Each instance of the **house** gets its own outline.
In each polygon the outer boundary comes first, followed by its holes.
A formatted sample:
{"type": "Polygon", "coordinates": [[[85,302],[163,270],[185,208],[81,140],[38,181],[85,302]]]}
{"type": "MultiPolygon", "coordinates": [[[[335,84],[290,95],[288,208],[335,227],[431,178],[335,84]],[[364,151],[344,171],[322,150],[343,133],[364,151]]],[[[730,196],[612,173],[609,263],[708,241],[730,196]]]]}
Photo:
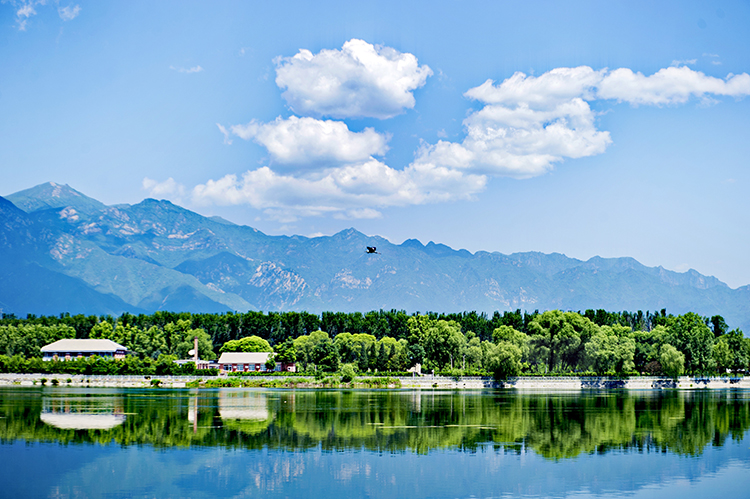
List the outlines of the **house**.
{"type": "Polygon", "coordinates": [[[181,366],[190,363],[196,364],[195,365],[196,370],[213,369],[211,368],[219,369],[219,364],[215,361],[204,360],[200,359],[196,361],[197,360],[191,359],[181,359],[177,360],[174,360],[174,363],[181,366]]]}
{"type": "MultiPolygon", "coordinates": [[[[218,361],[221,371],[226,372],[249,372],[253,371],[260,372],[270,371],[266,367],[266,363],[272,352],[223,352],[218,361]]],[[[295,372],[295,365],[277,362],[275,366],[271,371],[280,371],[295,372]]]]}
{"type": "Polygon", "coordinates": [[[97,356],[109,359],[123,359],[127,354],[127,348],[108,339],[62,339],[47,345],[41,348],[43,355],[43,360],[47,361],[56,360],[69,360],[97,356]]]}

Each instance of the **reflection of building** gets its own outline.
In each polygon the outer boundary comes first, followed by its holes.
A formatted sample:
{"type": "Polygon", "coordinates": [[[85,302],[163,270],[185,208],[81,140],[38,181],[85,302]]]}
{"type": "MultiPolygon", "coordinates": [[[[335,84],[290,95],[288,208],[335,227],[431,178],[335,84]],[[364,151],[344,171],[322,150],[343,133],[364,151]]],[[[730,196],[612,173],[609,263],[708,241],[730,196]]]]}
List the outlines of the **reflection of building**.
{"type": "Polygon", "coordinates": [[[273,354],[270,352],[223,352],[218,361],[221,370],[227,372],[273,371],[279,371],[294,372],[295,368],[294,363],[276,363],[273,369],[269,370],[266,366],[269,356],[273,354]]]}
{"type": "Polygon", "coordinates": [[[64,397],[56,398],[44,397],[40,418],[42,422],[60,429],[95,429],[106,430],[111,429],[125,422],[126,418],[117,400],[109,397],[103,399],[95,398],[80,398],[64,397]]]}
{"type": "Polygon", "coordinates": [[[219,416],[224,420],[237,420],[261,422],[270,419],[267,400],[265,393],[254,391],[246,391],[220,391],[218,405],[219,409],[219,416]]]}
{"type": "Polygon", "coordinates": [[[127,348],[108,339],[62,339],[41,348],[44,361],[55,360],[68,360],[93,356],[97,356],[105,358],[123,359],[127,353],[127,348]]]}

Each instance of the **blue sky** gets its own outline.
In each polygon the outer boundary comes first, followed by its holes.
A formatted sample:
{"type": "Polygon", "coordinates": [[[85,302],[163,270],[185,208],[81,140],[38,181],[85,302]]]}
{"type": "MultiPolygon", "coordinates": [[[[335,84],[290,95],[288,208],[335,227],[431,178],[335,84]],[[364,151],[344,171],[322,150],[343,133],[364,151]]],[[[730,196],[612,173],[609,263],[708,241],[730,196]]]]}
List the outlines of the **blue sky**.
{"type": "Polygon", "coordinates": [[[748,162],[750,152],[750,2],[458,2],[200,2],[29,2],[17,0],[0,2],[0,196],[49,181],[64,183],[107,204],[136,203],[147,197],[166,198],[205,215],[218,215],[272,234],[332,234],[348,226],[399,243],[409,237],[471,250],[560,252],[575,258],[631,256],[648,265],[683,271],[692,268],[736,286],[750,284],[750,208],[748,162]]]}

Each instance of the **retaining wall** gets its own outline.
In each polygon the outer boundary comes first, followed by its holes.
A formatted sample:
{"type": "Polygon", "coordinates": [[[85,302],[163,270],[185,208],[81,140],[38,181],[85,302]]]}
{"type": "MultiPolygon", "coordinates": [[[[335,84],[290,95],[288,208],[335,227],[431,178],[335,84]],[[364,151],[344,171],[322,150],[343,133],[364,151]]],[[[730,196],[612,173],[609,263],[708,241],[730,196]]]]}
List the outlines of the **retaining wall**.
{"type": "MultiPolygon", "coordinates": [[[[525,390],[555,391],[597,389],[627,389],[640,390],[663,389],[724,389],[733,388],[750,389],[750,377],[694,377],[684,376],[677,379],[658,377],[635,377],[622,379],[607,377],[519,377],[500,384],[489,377],[455,377],[429,376],[399,377],[403,388],[436,389],[467,389],[510,388],[525,390]]],[[[174,388],[184,388],[189,381],[207,379],[205,376],[126,376],[50,374],[0,374],[0,386],[41,386],[42,379],[46,378],[46,386],[54,386],[52,380],[57,379],[57,386],[143,388],[151,386],[152,379],[159,379],[161,387],[174,388]]],[[[259,376],[252,379],[280,380],[278,376],[259,376]]]]}

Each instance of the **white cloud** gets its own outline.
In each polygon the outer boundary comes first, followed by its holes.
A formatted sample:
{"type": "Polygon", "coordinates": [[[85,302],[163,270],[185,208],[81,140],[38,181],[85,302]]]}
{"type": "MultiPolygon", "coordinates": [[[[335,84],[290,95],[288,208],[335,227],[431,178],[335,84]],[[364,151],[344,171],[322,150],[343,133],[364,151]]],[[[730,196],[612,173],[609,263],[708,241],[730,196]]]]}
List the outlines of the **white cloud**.
{"type": "Polygon", "coordinates": [[[193,202],[200,204],[236,205],[245,204],[264,211],[267,216],[285,223],[294,221],[302,216],[315,216],[328,215],[350,218],[368,218],[380,216],[376,208],[392,206],[404,206],[469,198],[483,189],[486,183],[486,177],[428,164],[413,164],[402,170],[393,169],[379,161],[372,159],[366,162],[329,169],[319,178],[311,179],[279,174],[267,167],[249,171],[238,179],[236,175],[227,175],[217,180],[211,180],[194,188],[192,194],[193,202]]]}
{"type": "Polygon", "coordinates": [[[612,141],[609,132],[597,130],[596,115],[588,101],[612,99],[637,105],[658,105],[683,103],[693,96],[705,101],[712,95],[742,96],[750,95],[750,75],[730,75],[724,80],[712,77],[686,67],[669,67],[648,77],[625,68],[609,71],[605,69],[597,71],[585,66],[575,68],[556,68],[537,77],[518,72],[498,85],[491,80],[467,91],[465,95],[486,105],[481,109],[473,112],[463,121],[467,137],[460,143],[441,141],[433,145],[422,145],[416,161],[485,174],[525,178],[543,174],[565,158],[580,158],[603,153],[612,141]]]}
{"type": "Polygon", "coordinates": [[[145,177],[142,182],[142,188],[148,191],[150,197],[161,199],[170,199],[176,202],[180,202],[185,194],[185,187],[181,184],[178,183],[171,177],[166,180],[161,182],[145,177]]]}
{"type": "MultiPolygon", "coordinates": [[[[52,2],[48,2],[48,0],[9,0],[9,2],[16,10],[15,17],[16,25],[19,31],[26,31],[28,27],[29,19],[37,14],[36,6],[45,6],[49,3],[58,4],[58,1],[52,2]]],[[[79,5],[70,5],[66,7],[58,7],[58,14],[63,21],[70,21],[79,15],[81,9],[79,5]]],[[[6,3],[7,0],[3,0],[2,3],[6,3]]]]}
{"type": "Polygon", "coordinates": [[[217,126],[221,133],[223,134],[224,138],[224,144],[231,145],[232,143],[232,139],[230,138],[231,132],[227,130],[224,126],[218,123],[216,123],[217,126]]]}
{"type": "Polygon", "coordinates": [[[596,86],[601,80],[603,74],[606,70],[595,71],[591,68],[586,66],[572,68],[557,68],[543,74],[538,77],[528,76],[521,72],[517,72],[496,87],[493,80],[488,80],[479,86],[469,90],[463,95],[487,104],[499,104],[505,106],[517,106],[523,104],[535,108],[549,108],[576,98],[592,99],[596,86]]]}
{"type": "Polygon", "coordinates": [[[662,69],[650,76],[624,68],[617,69],[607,74],[600,83],[597,90],[597,97],[601,99],[612,99],[633,104],[654,105],[677,104],[687,102],[691,97],[708,98],[710,94],[727,96],[740,97],[750,95],[750,75],[745,73],[738,75],[729,74],[725,80],[718,78],[707,76],[703,73],[686,67],[670,67],[662,69]]]}
{"type": "MultiPolygon", "coordinates": [[[[609,132],[597,129],[597,112],[591,108],[591,102],[607,100],[640,105],[675,105],[696,97],[704,102],[715,96],[741,97],[750,94],[750,75],[729,75],[723,80],[683,66],[664,68],[649,76],[624,68],[613,70],[585,67],[557,68],[537,77],[518,73],[498,84],[491,80],[467,91],[464,95],[481,103],[481,108],[472,111],[463,121],[465,136],[459,143],[441,139],[435,144],[421,143],[413,162],[402,169],[394,169],[375,157],[385,155],[390,137],[369,128],[353,133],[344,122],[295,116],[266,123],[255,122],[227,127],[217,124],[228,142],[230,134],[259,143],[269,151],[271,165],[247,171],[242,176],[228,175],[197,186],[189,193],[194,204],[247,205],[263,211],[266,216],[287,224],[305,216],[330,216],[336,218],[377,218],[383,208],[470,199],[485,188],[489,176],[532,177],[544,174],[560,161],[602,154],[612,142],[609,132]]],[[[352,40],[342,50],[322,51],[315,56],[307,50],[277,63],[277,81],[292,106],[317,115],[388,117],[413,105],[412,90],[425,82],[429,68],[419,67],[414,56],[352,40]],[[396,60],[404,61],[407,84],[394,91],[393,68],[388,64],[396,60]],[[372,69],[376,64],[355,62],[363,53],[386,62],[381,72],[372,69]],[[374,82],[375,75],[383,75],[385,84],[374,82]]],[[[174,186],[144,179],[144,188],[180,189],[174,186]]]]}
{"type": "Polygon", "coordinates": [[[189,68],[184,68],[180,67],[170,66],[170,69],[173,70],[183,73],[189,74],[201,72],[205,70],[199,65],[189,68]]]}
{"type": "Polygon", "coordinates": [[[29,18],[37,14],[36,10],[34,9],[34,5],[44,5],[45,1],[22,1],[11,3],[17,8],[16,13],[16,24],[19,31],[26,31],[29,18]]]}
{"type": "Polygon", "coordinates": [[[79,15],[81,9],[79,5],[72,6],[71,5],[64,7],[59,7],[58,10],[59,17],[64,21],[71,21],[79,15]]]}
{"type": "Polygon", "coordinates": [[[676,66],[693,65],[697,63],[697,59],[689,59],[685,60],[673,60],[671,64],[671,66],[676,66]]]}
{"type": "Polygon", "coordinates": [[[415,100],[412,92],[425,84],[427,78],[433,73],[427,65],[419,66],[417,58],[412,54],[399,52],[393,48],[373,45],[361,40],[353,39],[344,43],[341,50],[321,50],[317,55],[303,48],[293,57],[279,58],[276,62],[276,85],[285,90],[281,95],[297,114],[341,118],[372,117],[382,119],[390,118],[414,107],[415,100]]]}
{"type": "Polygon", "coordinates": [[[338,164],[366,161],[375,155],[383,155],[388,149],[387,144],[389,136],[378,133],[370,127],[360,132],[352,132],[344,122],[293,116],[287,119],[278,118],[271,123],[258,123],[253,121],[246,125],[235,125],[230,128],[232,133],[246,140],[251,139],[264,146],[269,152],[274,162],[284,165],[301,165],[308,169],[315,166],[329,167],[338,164]]]}

